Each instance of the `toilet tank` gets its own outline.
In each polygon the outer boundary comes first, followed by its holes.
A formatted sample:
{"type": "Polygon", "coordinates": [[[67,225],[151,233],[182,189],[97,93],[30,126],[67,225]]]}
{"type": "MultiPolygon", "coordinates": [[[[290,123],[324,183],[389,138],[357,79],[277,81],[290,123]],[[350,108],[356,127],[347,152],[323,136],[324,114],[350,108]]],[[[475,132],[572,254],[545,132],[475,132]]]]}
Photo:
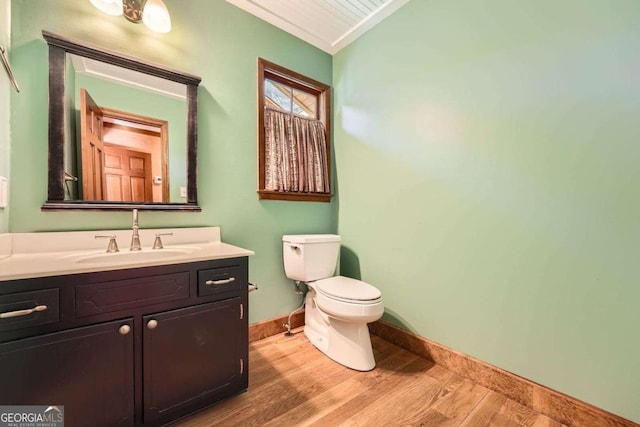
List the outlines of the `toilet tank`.
{"type": "Polygon", "coordinates": [[[312,234],[310,235],[287,235],[283,236],[283,257],[286,276],[290,279],[305,282],[313,281],[334,276],[337,265],[341,240],[340,236],[331,234],[312,234]]]}

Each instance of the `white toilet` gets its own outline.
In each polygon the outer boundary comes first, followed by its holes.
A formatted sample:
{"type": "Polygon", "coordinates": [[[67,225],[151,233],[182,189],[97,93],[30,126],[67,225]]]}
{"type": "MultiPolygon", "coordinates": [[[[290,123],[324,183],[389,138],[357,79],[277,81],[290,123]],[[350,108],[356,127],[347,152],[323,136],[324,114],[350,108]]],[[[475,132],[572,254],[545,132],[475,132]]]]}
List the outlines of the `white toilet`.
{"type": "Polygon", "coordinates": [[[350,368],[361,371],[368,371],[376,367],[367,324],[381,318],[384,310],[381,292],[373,286],[362,281],[340,276],[334,276],[338,260],[341,236],[326,234],[314,235],[283,235],[283,253],[285,272],[288,278],[305,283],[309,288],[306,296],[305,323],[304,332],[312,344],[332,359],[350,368]]]}

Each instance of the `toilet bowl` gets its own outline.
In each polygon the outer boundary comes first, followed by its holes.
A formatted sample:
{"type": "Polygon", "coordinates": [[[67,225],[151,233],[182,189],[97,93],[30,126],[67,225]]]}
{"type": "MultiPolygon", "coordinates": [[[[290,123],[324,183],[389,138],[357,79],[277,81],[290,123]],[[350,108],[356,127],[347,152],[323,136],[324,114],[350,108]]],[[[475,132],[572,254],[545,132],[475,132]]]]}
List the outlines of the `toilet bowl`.
{"type": "Polygon", "coordinates": [[[288,277],[294,280],[303,282],[309,287],[305,299],[305,322],[304,333],[313,345],[333,360],[355,370],[368,371],[376,367],[367,324],[380,319],[384,311],[384,307],[380,290],[365,282],[342,276],[334,276],[339,249],[340,235],[289,235],[283,237],[283,243],[285,270],[288,277]]]}

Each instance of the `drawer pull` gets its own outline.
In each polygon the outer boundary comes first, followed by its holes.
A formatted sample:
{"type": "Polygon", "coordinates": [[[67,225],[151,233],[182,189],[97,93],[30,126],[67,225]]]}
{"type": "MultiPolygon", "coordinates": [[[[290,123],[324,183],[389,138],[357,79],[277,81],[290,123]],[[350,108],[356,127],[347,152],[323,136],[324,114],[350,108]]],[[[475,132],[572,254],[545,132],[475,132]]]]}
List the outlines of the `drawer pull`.
{"type": "Polygon", "coordinates": [[[236,280],[235,277],[231,277],[227,279],[215,280],[208,280],[204,283],[207,285],[223,285],[231,283],[235,281],[236,280]]]}
{"type": "Polygon", "coordinates": [[[47,310],[48,307],[45,305],[40,305],[30,309],[14,311],[10,312],[0,313],[0,318],[7,318],[24,316],[29,315],[35,312],[39,312],[47,310]]]}
{"type": "Polygon", "coordinates": [[[131,327],[130,326],[125,324],[126,325],[122,325],[119,329],[119,333],[122,335],[126,335],[130,333],[131,329],[131,327]]]}
{"type": "Polygon", "coordinates": [[[151,320],[149,320],[147,324],[148,329],[153,330],[151,329],[155,329],[158,325],[158,324],[157,320],[153,319],[151,320]]]}

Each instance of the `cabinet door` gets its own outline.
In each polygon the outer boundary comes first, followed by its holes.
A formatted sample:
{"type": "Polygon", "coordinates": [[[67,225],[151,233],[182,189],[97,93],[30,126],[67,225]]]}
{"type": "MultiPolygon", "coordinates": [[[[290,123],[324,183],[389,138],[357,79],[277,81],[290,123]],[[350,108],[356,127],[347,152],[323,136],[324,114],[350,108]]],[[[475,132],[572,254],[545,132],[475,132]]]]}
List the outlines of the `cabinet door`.
{"type": "Polygon", "coordinates": [[[131,319],[112,322],[0,344],[0,401],[4,405],[63,405],[66,425],[73,426],[132,426],[134,422],[133,395],[134,391],[133,356],[133,335],[130,331],[131,319]]]}
{"type": "Polygon", "coordinates": [[[234,298],[228,300],[160,313],[144,317],[143,350],[143,385],[144,419],[145,424],[163,421],[191,412],[205,405],[240,392],[246,387],[244,367],[246,354],[242,350],[242,346],[248,346],[242,339],[243,316],[240,298],[234,298]]]}

